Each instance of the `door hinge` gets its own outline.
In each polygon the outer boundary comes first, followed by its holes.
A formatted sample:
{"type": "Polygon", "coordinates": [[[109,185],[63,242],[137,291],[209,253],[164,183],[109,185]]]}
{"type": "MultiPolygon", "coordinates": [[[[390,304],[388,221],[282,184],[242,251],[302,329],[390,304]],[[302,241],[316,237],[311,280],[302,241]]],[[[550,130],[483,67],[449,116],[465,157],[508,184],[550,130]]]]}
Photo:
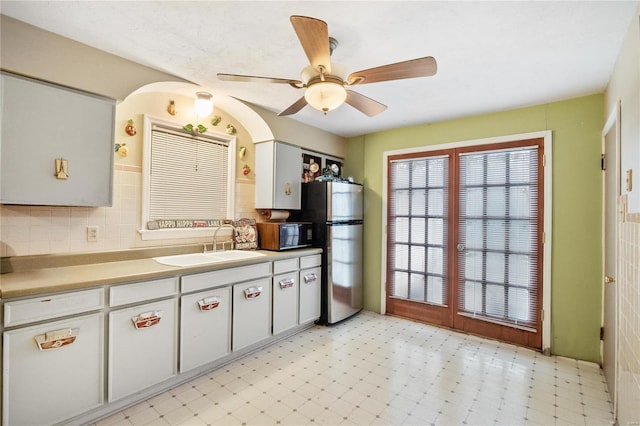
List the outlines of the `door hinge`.
{"type": "Polygon", "coordinates": [[[603,341],[604,339],[604,327],[601,327],[600,330],[600,340],[603,341]]]}
{"type": "Polygon", "coordinates": [[[601,170],[604,171],[606,170],[606,154],[601,154],[601,170]]]}

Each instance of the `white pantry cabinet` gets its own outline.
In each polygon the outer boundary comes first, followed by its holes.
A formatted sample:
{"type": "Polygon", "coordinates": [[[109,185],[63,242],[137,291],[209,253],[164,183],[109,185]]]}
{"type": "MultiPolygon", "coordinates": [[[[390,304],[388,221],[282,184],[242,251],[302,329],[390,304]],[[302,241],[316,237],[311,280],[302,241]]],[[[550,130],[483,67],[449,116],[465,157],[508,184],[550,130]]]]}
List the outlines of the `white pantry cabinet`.
{"type": "Polygon", "coordinates": [[[57,423],[97,407],[104,403],[104,315],[100,313],[64,320],[54,321],[4,332],[3,337],[3,425],[40,425],[57,423]]]}
{"type": "MultiPolygon", "coordinates": [[[[181,372],[187,371],[218,359],[228,354],[231,349],[231,287],[228,286],[181,296],[180,365],[181,372]]],[[[191,277],[183,277],[183,281],[191,277]]]]}
{"type": "Polygon", "coordinates": [[[300,270],[299,277],[300,287],[299,310],[299,324],[302,325],[315,321],[320,317],[321,311],[321,255],[313,255],[300,258],[300,270]]]}
{"type": "Polygon", "coordinates": [[[274,141],[268,141],[256,144],[255,149],[256,160],[255,171],[256,178],[255,199],[255,209],[290,209],[297,210],[301,208],[301,177],[302,151],[300,147],[274,141]]]}

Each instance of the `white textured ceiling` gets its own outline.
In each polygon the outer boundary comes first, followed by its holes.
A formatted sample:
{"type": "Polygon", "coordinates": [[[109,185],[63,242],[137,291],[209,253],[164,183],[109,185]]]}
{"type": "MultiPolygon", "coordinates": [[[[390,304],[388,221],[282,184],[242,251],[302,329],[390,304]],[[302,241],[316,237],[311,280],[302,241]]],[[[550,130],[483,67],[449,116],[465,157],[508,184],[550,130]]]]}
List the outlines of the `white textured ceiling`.
{"type": "Polygon", "coordinates": [[[346,66],[349,72],[424,56],[435,56],[439,71],[432,77],[356,86],[352,89],[389,106],[385,112],[371,119],[346,104],[326,116],[308,106],[291,118],[343,136],[355,136],[375,131],[527,106],[601,92],[606,88],[624,36],[638,6],[638,1],[326,1],[2,1],[0,10],[3,14],[128,59],[181,77],[209,88],[217,94],[226,94],[278,113],[302,96],[302,92],[286,85],[218,81],[218,72],[296,79],[308,62],[289,20],[289,15],[304,15],[326,20],[330,35],[340,42],[331,59],[346,66]]]}

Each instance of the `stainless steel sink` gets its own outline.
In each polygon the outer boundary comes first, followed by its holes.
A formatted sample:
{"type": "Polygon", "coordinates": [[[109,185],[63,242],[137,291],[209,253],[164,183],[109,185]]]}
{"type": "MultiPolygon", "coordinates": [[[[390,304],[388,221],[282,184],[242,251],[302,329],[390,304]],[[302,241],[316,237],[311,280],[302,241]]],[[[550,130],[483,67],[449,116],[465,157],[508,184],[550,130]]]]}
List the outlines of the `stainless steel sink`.
{"type": "Polygon", "coordinates": [[[195,253],[158,257],[152,258],[157,262],[165,265],[182,267],[193,266],[236,260],[240,260],[265,256],[265,254],[253,251],[234,250],[205,253],[195,253]]]}

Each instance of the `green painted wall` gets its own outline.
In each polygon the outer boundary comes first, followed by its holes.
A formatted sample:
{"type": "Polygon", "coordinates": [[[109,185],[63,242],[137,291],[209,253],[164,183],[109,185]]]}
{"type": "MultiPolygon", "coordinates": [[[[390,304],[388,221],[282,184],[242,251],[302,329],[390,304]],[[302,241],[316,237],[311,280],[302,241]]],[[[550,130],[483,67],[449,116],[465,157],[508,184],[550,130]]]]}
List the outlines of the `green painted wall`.
{"type": "Polygon", "coordinates": [[[602,185],[599,166],[601,149],[601,131],[604,125],[604,96],[599,94],[544,105],[442,122],[415,126],[374,133],[349,139],[346,154],[345,173],[365,184],[365,222],[364,249],[365,309],[380,312],[381,300],[381,258],[382,206],[382,164],[384,151],[547,130],[551,130],[553,135],[553,178],[552,309],[552,330],[551,349],[554,354],[600,363],[599,331],[601,319],[601,210],[602,185]]]}

